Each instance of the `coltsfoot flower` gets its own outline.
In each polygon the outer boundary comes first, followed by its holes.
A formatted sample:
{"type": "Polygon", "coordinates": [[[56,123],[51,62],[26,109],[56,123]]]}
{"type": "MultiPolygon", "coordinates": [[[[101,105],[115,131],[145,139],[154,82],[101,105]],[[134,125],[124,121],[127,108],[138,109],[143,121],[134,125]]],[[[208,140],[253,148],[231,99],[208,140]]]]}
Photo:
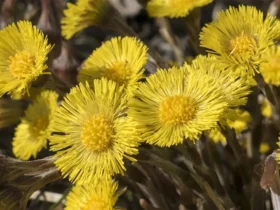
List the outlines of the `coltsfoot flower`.
{"type": "Polygon", "coordinates": [[[248,123],[250,123],[252,119],[251,120],[251,116],[249,112],[244,110],[236,109],[238,110],[236,110],[238,114],[236,118],[237,119],[228,119],[227,122],[230,128],[231,128],[235,129],[236,133],[240,133],[248,128],[248,123]]]}
{"type": "Polygon", "coordinates": [[[108,9],[109,5],[107,1],[108,0],[79,0],[75,3],[77,4],[67,3],[67,7],[68,7],[64,12],[65,17],[63,17],[61,21],[62,26],[62,34],[66,39],[70,39],[73,36],[78,32],[90,26],[97,25],[101,23],[103,19],[108,13],[107,9],[108,9]]]}
{"type": "Polygon", "coordinates": [[[264,98],[261,104],[261,114],[265,117],[269,118],[272,117],[272,107],[270,103],[267,99],[264,98]]]}
{"type": "Polygon", "coordinates": [[[87,184],[105,178],[109,178],[115,174],[121,174],[125,171],[124,158],[134,161],[136,160],[131,156],[138,153],[138,146],[141,140],[139,136],[137,125],[126,113],[127,105],[127,97],[123,86],[119,87],[115,82],[103,78],[100,80],[93,80],[93,90],[90,85],[81,83],[70,91],[66,96],[55,116],[52,125],[52,131],[56,133],[50,138],[51,150],[55,152],[55,164],[61,171],[64,177],[69,177],[69,180],[78,184],[87,184]]]}
{"type": "Polygon", "coordinates": [[[13,96],[19,96],[23,95],[28,92],[29,86],[30,88],[32,82],[38,78],[47,68],[46,62],[48,54],[51,50],[52,46],[48,44],[47,38],[43,34],[43,33],[34,26],[32,26],[32,23],[28,21],[19,21],[8,26],[0,31],[0,71],[1,75],[0,82],[0,96],[7,93],[13,96]]]}
{"type": "Polygon", "coordinates": [[[217,145],[217,143],[221,143],[222,145],[226,145],[227,141],[225,137],[222,133],[218,127],[216,128],[214,128],[209,131],[207,131],[207,134],[209,138],[210,139],[216,143],[217,145]]]}
{"type": "Polygon", "coordinates": [[[268,152],[268,150],[269,152],[271,148],[268,142],[261,142],[260,146],[259,147],[259,152],[262,154],[264,154],[268,152]]]}
{"type": "Polygon", "coordinates": [[[146,82],[141,84],[135,93],[134,97],[130,102],[130,110],[129,112],[143,130],[143,137],[149,144],[153,144],[161,146],[170,146],[182,143],[185,138],[196,140],[201,133],[214,127],[227,106],[226,100],[219,88],[219,83],[207,75],[203,72],[195,71],[188,72],[185,68],[178,69],[175,67],[168,70],[159,70],[154,74],[147,78],[146,82]]]}
{"type": "Polygon", "coordinates": [[[83,185],[78,185],[74,186],[66,199],[66,206],[65,210],[87,210],[91,209],[98,210],[115,210],[119,209],[114,207],[119,195],[117,192],[118,186],[116,182],[104,181],[102,181],[97,184],[90,184],[85,186],[83,185]]]}
{"type": "Polygon", "coordinates": [[[268,62],[266,63],[262,63],[260,66],[260,72],[264,78],[264,79],[266,83],[278,86],[280,85],[280,48],[279,46],[277,47],[271,51],[269,58],[270,58],[268,62]]]}
{"type": "Polygon", "coordinates": [[[198,71],[203,73],[209,76],[219,84],[218,87],[224,96],[227,103],[227,107],[224,112],[221,116],[221,124],[230,117],[230,118],[234,117],[235,113],[235,109],[247,103],[247,97],[251,91],[250,89],[252,85],[246,80],[230,71],[225,71],[220,65],[218,61],[217,63],[216,57],[211,56],[205,57],[207,56],[198,56],[193,60],[191,65],[185,64],[184,66],[189,72],[194,71],[198,71]]]}
{"type": "Polygon", "coordinates": [[[40,94],[32,104],[28,106],[27,110],[25,112],[25,116],[22,118],[21,123],[17,126],[13,140],[12,144],[13,146],[13,152],[16,157],[23,160],[28,160],[32,156],[36,158],[37,153],[41,151],[47,144],[47,140],[51,133],[50,130],[50,123],[56,110],[57,106],[57,102],[58,96],[55,92],[51,91],[45,91],[40,94]]]}
{"type": "MultiPolygon", "coordinates": [[[[237,134],[239,134],[245,130],[248,129],[248,124],[252,121],[251,116],[249,112],[244,110],[243,110],[238,109],[234,110],[236,114],[234,115],[235,119],[227,119],[226,123],[229,128],[233,128],[237,134]]],[[[227,141],[226,140],[225,136],[224,136],[218,126],[217,128],[211,129],[211,130],[207,132],[209,138],[215,142],[215,143],[219,143],[219,142],[225,145],[227,141]]]]}
{"type": "Polygon", "coordinates": [[[158,17],[167,16],[172,18],[177,17],[183,17],[188,15],[190,11],[194,9],[195,8],[204,6],[212,2],[214,0],[148,0],[147,6],[147,10],[150,16],[154,17],[158,17]]]}
{"type": "Polygon", "coordinates": [[[143,68],[147,61],[147,47],[140,41],[135,38],[131,37],[117,37],[110,40],[102,44],[102,46],[94,51],[91,55],[85,62],[79,73],[78,77],[78,81],[82,82],[89,81],[103,77],[105,77],[114,81],[120,85],[124,85],[130,95],[132,95],[133,91],[137,88],[138,82],[143,76],[144,69],[143,68]]]}
{"type": "Polygon", "coordinates": [[[268,54],[272,47],[274,47],[274,41],[279,38],[280,30],[280,21],[268,14],[264,17],[263,13],[254,7],[248,6],[240,6],[237,8],[231,7],[227,10],[223,11],[218,14],[218,19],[207,25],[203,28],[201,34],[200,33],[201,46],[208,48],[210,53],[215,54],[219,63],[224,67],[222,68],[235,72],[239,75],[254,75],[256,71],[259,72],[259,65],[269,59],[268,54]]]}

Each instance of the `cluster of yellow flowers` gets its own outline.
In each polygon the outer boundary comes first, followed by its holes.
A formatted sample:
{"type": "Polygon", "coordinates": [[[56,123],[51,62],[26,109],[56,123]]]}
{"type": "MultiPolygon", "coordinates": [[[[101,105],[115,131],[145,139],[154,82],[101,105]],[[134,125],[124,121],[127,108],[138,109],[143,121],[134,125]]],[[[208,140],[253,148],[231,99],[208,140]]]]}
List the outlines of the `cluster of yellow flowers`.
{"type": "Polygon", "coordinates": [[[225,11],[220,12],[218,15],[218,19],[207,25],[203,28],[200,36],[201,42],[201,46],[208,48],[210,53],[215,55],[218,61],[224,69],[238,74],[242,76],[250,76],[255,75],[255,72],[261,72],[265,78],[267,82],[271,82],[271,78],[276,74],[274,68],[276,68],[277,62],[271,60],[271,55],[277,59],[277,52],[275,42],[279,39],[280,21],[268,14],[265,18],[261,11],[257,11],[254,7],[248,6],[240,6],[237,9],[232,7],[225,11]]]}
{"type": "MultiPolygon", "coordinates": [[[[186,140],[197,141],[205,131],[212,138],[218,135],[221,141],[226,141],[219,130],[228,126],[240,132],[245,129],[250,119],[250,115],[237,109],[247,103],[247,97],[254,82],[254,75],[261,73],[268,84],[280,85],[280,67],[278,63],[280,59],[280,49],[274,44],[280,35],[280,21],[269,15],[265,16],[253,7],[239,6],[219,13],[218,19],[204,27],[200,36],[202,46],[209,49],[209,55],[196,57],[192,63],[168,69],[158,69],[155,73],[145,77],[144,68],[148,58],[148,47],[135,37],[121,37],[113,38],[94,51],[83,64],[79,72],[78,79],[79,84],[71,89],[58,106],[58,94],[50,90],[43,91],[25,111],[25,115],[16,129],[13,145],[13,151],[16,157],[25,160],[35,156],[46,145],[49,138],[51,151],[55,152],[54,159],[57,167],[63,175],[76,185],[67,198],[66,210],[83,209],[116,209],[114,206],[119,195],[116,182],[112,181],[112,177],[117,174],[124,174],[126,168],[124,160],[135,161],[139,146],[142,142],[163,147],[170,147],[181,143],[186,140]]],[[[1,64],[0,95],[7,94],[13,97],[28,95],[30,86],[47,70],[46,62],[48,54],[53,47],[47,43],[47,38],[29,22],[21,21],[7,27],[0,32],[0,50],[1,64]]],[[[102,0],[80,0],[75,4],[69,3],[62,24],[62,33],[68,39],[86,27],[100,23],[107,6],[102,0]]],[[[191,1],[187,0],[168,1],[150,0],[147,4],[147,10],[151,16],[166,16],[175,17],[186,16],[191,9],[210,3],[210,0],[191,1]],[[185,3],[188,7],[181,7],[185,3]]]]}

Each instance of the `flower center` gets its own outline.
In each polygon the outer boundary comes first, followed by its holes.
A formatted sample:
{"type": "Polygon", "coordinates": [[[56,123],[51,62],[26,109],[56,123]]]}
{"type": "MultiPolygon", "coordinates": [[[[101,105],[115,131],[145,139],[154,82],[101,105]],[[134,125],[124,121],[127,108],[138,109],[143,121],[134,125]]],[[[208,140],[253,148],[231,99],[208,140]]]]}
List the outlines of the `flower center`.
{"type": "Polygon", "coordinates": [[[86,202],[81,208],[81,210],[103,210],[107,209],[108,205],[107,204],[104,200],[103,198],[92,198],[92,199],[86,202]]]}
{"type": "Polygon", "coordinates": [[[159,109],[159,117],[162,122],[172,124],[186,124],[186,123],[194,118],[196,114],[197,108],[195,101],[192,98],[186,97],[182,95],[178,95],[176,96],[172,96],[168,97],[160,104],[159,109]]]}
{"type": "Polygon", "coordinates": [[[120,61],[112,64],[106,69],[104,73],[104,77],[105,77],[118,83],[122,85],[123,84],[124,84],[129,80],[130,76],[131,69],[129,65],[126,61],[120,61]]]}
{"type": "Polygon", "coordinates": [[[250,53],[252,53],[257,44],[255,39],[254,38],[243,33],[239,36],[238,36],[230,41],[230,54],[238,54],[242,55],[249,52],[250,53]]]}
{"type": "Polygon", "coordinates": [[[81,136],[81,140],[84,145],[90,150],[96,152],[102,152],[106,150],[110,147],[113,133],[113,128],[110,122],[105,119],[99,116],[95,116],[87,120],[82,129],[81,136]]]}
{"type": "Polygon", "coordinates": [[[10,64],[9,65],[9,70],[14,77],[19,78],[24,78],[28,76],[32,71],[32,69],[35,65],[35,56],[30,53],[26,51],[16,53],[14,56],[10,56],[9,59],[10,64]]]}
{"type": "Polygon", "coordinates": [[[40,134],[46,130],[49,124],[49,120],[48,116],[42,116],[40,117],[39,117],[30,124],[29,129],[30,133],[34,136],[36,137],[40,136],[40,134]]]}

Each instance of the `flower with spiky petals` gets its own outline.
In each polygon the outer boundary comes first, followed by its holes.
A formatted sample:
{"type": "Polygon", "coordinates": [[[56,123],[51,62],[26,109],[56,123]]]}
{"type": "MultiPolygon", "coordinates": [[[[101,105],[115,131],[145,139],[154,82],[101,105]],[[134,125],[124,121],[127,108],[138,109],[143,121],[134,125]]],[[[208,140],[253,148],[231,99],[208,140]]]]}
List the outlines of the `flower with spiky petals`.
{"type": "Polygon", "coordinates": [[[223,11],[218,14],[218,19],[207,25],[203,28],[201,34],[200,33],[201,46],[210,49],[210,53],[215,54],[219,63],[221,64],[223,68],[228,70],[233,71],[242,76],[255,74],[255,72],[259,72],[259,65],[269,59],[269,52],[274,45],[274,41],[279,38],[280,30],[280,21],[268,14],[267,14],[265,18],[262,12],[251,6],[240,6],[237,8],[231,7],[227,10],[223,11]]]}
{"type": "Polygon", "coordinates": [[[261,112],[262,116],[269,118],[272,117],[272,107],[270,103],[267,99],[264,98],[261,104],[261,112]]]}
{"type": "Polygon", "coordinates": [[[227,105],[223,95],[218,87],[220,84],[205,74],[198,71],[187,72],[185,68],[178,69],[174,67],[168,70],[159,70],[154,74],[148,77],[146,82],[141,84],[135,92],[134,97],[130,101],[130,114],[138,123],[142,130],[143,138],[147,143],[162,146],[170,146],[182,143],[185,138],[196,140],[202,132],[210,129],[215,126],[220,117],[227,105]]]}
{"type": "Polygon", "coordinates": [[[25,115],[22,119],[20,124],[17,126],[13,140],[12,144],[13,146],[13,152],[16,157],[23,160],[28,160],[32,156],[36,158],[37,153],[41,151],[47,144],[47,140],[51,133],[50,130],[50,123],[56,110],[57,106],[57,102],[58,96],[55,92],[51,91],[45,91],[40,94],[32,104],[28,106],[27,110],[25,111],[25,115]]]}
{"type": "Polygon", "coordinates": [[[191,65],[185,64],[185,68],[189,71],[197,71],[202,72],[212,78],[219,83],[219,88],[223,94],[226,100],[228,108],[224,110],[226,111],[221,116],[221,122],[235,115],[235,109],[247,103],[247,96],[251,93],[250,89],[252,85],[248,83],[248,80],[244,81],[245,80],[232,72],[228,71],[224,71],[217,61],[215,57],[211,56],[205,57],[207,56],[198,56],[193,60],[191,65]]]}
{"type": "Polygon", "coordinates": [[[109,4],[108,4],[107,0],[78,0],[75,4],[71,3],[67,3],[67,7],[68,7],[64,12],[65,17],[62,18],[61,23],[62,30],[62,34],[66,39],[70,39],[73,36],[78,32],[90,26],[101,24],[102,20],[105,18],[108,13],[109,4]]]}
{"type": "Polygon", "coordinates": [[[146,7],[148,12],[150,16],[155,17],[161,17],[165,16],[173,18],[178,17],[184,17],[188,15],[191,10],[198,7],[202,7],[212,2],[213,0],[163,0],[149,0],[146,7]]]}
{"type": "Polygon", "coordinates": [[[214,128],[207,132],[207,134],[210,140],[211,139],[213,141],[215,142],[213,143],[221,143],[222,145],[226,145],[227,141],[225,137],[222,133],[218,128],[219,127],[215,128],[214,128]]]}
{"type": "Polygon", "coordinates": [[[261,142],[260,146],[259,147],[259,152],[262,154],[264,154],[268,152],[268,150],[269,152],[271,148],[268,142],[261,142]]]}
{"type": "MultiPolygon", "coordinates": [[[[227,119],[226,123],[229,128],[233,128],[237,134],[239,134],[248,128],[248,125],[251,121],[251,116],[249,112],[243,110],[237,109],[233,111],[235,111],[235,115],[231,119],[227,119]]],[[[222,133],[219,127],[217,127],[208,131],[207,130],[208,137],[216,143],[220,142],[221,143],[224,145],[226,144],[226,139],[224,135],[222,133]]]]}
{"type": "Polygon", "coordinates": [[[248,128],[248,123],[252,122],[251,121],[251,117],[250,112],[238,109],[235,111],[239,114],[237,114],[235,119],[228,119],[227,122],[229,127],[235,129],[236,133],[240,133],[248,128]]]}
{"type": "Polygon", "coordinates": [[[0,96],[7,93],[13,96],[23,95],[28,92],[29,87],[31,86],[32,82],[36,80],[47,68],[46,62],[48,53],[51,51],[52,46],[48,44],[47,38],[43,34],[43,33],[34,26],[32,26],[32,23],[28,21],[20,21],[15,24],[10,25],[0,31],[0,71],[1,75],[0,82],[0,96]]]}
{"type": "Polygon", "coordinates": [[[260,72],[264,78],[264,79],[266,83],[278,86],[280,86],[280,46],[278,46],[270,52],[270,57],[269,61],[260,65],[260,72]]]}
{"type": "Polygon", "coordinates": [[[82,82],[86,81],[90,81],[104,77],[114,81],[120,85],[125,85],[125,86],[130,96],[137,87],[138,82],[143,76],[144,69],[143,68],[147,61],[147,47],[140,41],[133,37],[117,37],[110,40],[106,42],[99,48],[94,51],[89,58],[85,61],[83,66],[80,71],[78,77],[78,81],[82,82]]]}
{"type": "Polygon", "coordinates": [[[70,92],[65,98],[53,119],[52,127],[53,135],[50,139],[51,150],[55,152],[55,164],[62,173],[64,177],[68,177],[71,182],[79,184],[87,184],[106,177],[110,177],[115,174],[121,174],[125,171],[124,158],[134,161],[136,160],[131,156],[138,153],[138,146],[141,140],[138,130],[137,123],[132,120],[126,113],[127,105],[127,97],[123,86],[119,86],[113,81],[103,78],[100,80],[94,80],[92,85],[80,83],[77,87],[72,88],[70,92]]]}
{"type": "Polygon", "coordinates": [[[91,209],[98,210],[115,210],[120,209],[115,207],[114,207],[117,200],[120,195],[121,194],[117,192],[118,186],[119,185],[115,182],[109,181],[102,181],[96,184],[90,184],[85,186],[83,185],[78,185],[74,186],[69,194],[66,199],[66,206],[65,210],[87,210],[91,209]]]}

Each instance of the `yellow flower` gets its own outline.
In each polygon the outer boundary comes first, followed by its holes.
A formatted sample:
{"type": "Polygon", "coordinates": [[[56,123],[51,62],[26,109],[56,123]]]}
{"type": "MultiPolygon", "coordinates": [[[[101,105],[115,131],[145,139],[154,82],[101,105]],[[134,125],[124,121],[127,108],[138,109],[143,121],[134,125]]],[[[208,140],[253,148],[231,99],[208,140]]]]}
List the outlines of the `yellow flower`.
{"type": "Polygon", "coordinates": [[[147,10],[150,16],[154,17],[158,17],[167,16],[172,18],[177,17],[183,17],[188,15],[190,11],[194,9],[195,8],[204,6],[212,2],[214,0],[149,0],[147,4],[147,10]]]}
{"type": "Polygon", "coordinates": [[[235,72],[239,75],[254,75],[256,71],[259,72],[259,65],[269,59],[268,53],[274,45],[274,40],[279,38],[280,30],[280,22],[269,14],[264,17],[263,13],[254,7],[248,6],[240,6],[237,8],[231,7],[227,10],[219,13],[218,19],[207,25],[203,28],[200,37],[202,46],[210,49],[210,53],[217,55],[217,61],[221,64],[223,68],[235,72]]]}
{"type": "Polygon", "coordinates": [[[108,6],[107,0],[77,0],[76,4],[68,3],[67,2],[67,7],[68,7],[64,12],[65,17],[63,17],[61,21],[62,35],[67,39],[69,39],[78,32],[90,26],[96,25],[100,24],[105,17],[105,16],[109,14],[108,11],[109,4],[108,6]]]}
{"type": "Polygon", "coordinates": [[[203,132],[217,125],[216,124],[227,105],[218,87],[218,83],[208,76],[198,71],[187,72],[185,68],[178,69],[175,67],[168,70],[159,70],[154,74],[147,78],[147,82],[141,84],[135,92],[135,96],[130,103],[130,114],[139,124],[143,131],[143,137],[148,143],[163,146],[170,146],[182,143],[185,138],[189,138],[194,141],[203,132]]]}
{"type": "Polygon", "coordinates": [[[268,142],[261,142],[259,149],[259,151],[261,154],[265,154],[266,153],[270,150],[270,146],[268,142]]]}
{"type": "Polygon", "coordinates": [[[127,98],[123,86],[119,88],[115,82],[103,78],[100,80],[93,80],[93,90],[88,83],[85,84],[81,83],[77,86],[71,89],[70,93],[64,99],[53,120],[52,129],[55,134],[50,138],[51,150],[56,152],[55,158],[56,158],[55,164],[61,171],[64,177],[68,176],[70,181],[80,184],[86,184],[105,177],[110,177],[115,174],[121,174],[125,171],[124,158],[134,161],[136,160],[131,156],[138,153],[138,147],[140,140],[137,129],[137,125],[130,117],[126,116],[127,102],[127,98]]]}
{"type": "Polygon", "coordinates": [[[220,143],[224,145],[227,143],[225,136],[224,136],[218,128],[214,128],[207,132],[209,138],[215,142],[216,143],[220,143]]]}
{"type": "Polygon", "coordinates": [[[0,72],[1,76],[0,81],[0,96],[6,93],[13,95],[24,95],[28,90],[31,85],[32,81],[36,80],[39,75],[43,74],[47,67],[45,63],[47,59],[47,56],[51,49],[51,45],[48,45],[47,38],[43,35],[41,31],[34,26],[32,26],[31,22],[25,21],[20,21],[15,24],[10,25],[0,31],[0,72]]]}
{"type": "Polygon", "coordinates": [[[237,109],[236,112],[238,113],[236,119],[228,119],[227,122],[230,128],[234,128],[236,132],[236,133],[240,133],[246,129],[248,128],[248,123],[252,122],[251,121],[251,116],[249,112],[248,111],[244,111],[237,109]]]}
{"type": "MultiPolygon", "coordinates": [[[[236,113],[234,114],[235,120],[232,115],[231,118],[226,120],[227,125],[229,128],[233,128],[237,134],[239,134],[248,128],[248,123],[251,122],[251,117],[249,112],[248,111],[244,111],[239,109],[234,109],[236,110],[231,110],[236,113]]],[[[210,139],[212,140],[216,143],[221,142],[223,145],[226,144],[226,139],[225,137],[220,130],[219,127],[217,127],[208,131],[207,133],[210,139]]]]}
{"type": "Polygon", "coordinates": [[[267,99],[264,99],[264,100],[261,105],[261,114],[265,117],[270,118],[272,115],[272,108],[270,104],[267,99]]]}
{"type": "Polygon", "coordinates": [[[251,86],[248,82],[236,75],[232,72],[228,71],[224,71],[224,69],[220,66],[215,57],[198,56],[192,62],[191,66],[184,64],[185,68],[190,69],[187,71],[199,71],[207,75],[217,82],[219,85],[218,87],[223,94],[226,100],[228,108],[225,111],[223,115],[221,115],[221,121],[229,117],[235,113],[234,109],[238,107],[247,103],[247,97],[250,93],[251,86]]]}
{"type": "Polygon", "coordinates": [[[143,68],[147,60],[147,47],[143,43],[139,41],[135,38],[129,37],[123,37],[125,38],[117,37],[119,38],[114,38],[106,42],[99,48],[94,51],[91,55],[85,62],[82,68],[79,73],[78,77],[78,81],[82,82],[87,81],[91,81],[98,78],[105,77],[109,79],[114,81],[120,85],[125,85],[128,91],[129,95],[137,88],[138,82],[143,76],[144,69],[143,68]]]}
{"type": "Polygon", "coordinates": [[[23,160],[28,160],[32,155],[35,159],[37,154],[42,148],[46,147],[47,139],[51,135],[50,128],[50,122],[56,110],[57,104],[58,95],[54,92],[50,91],[45,91],[40,94],[32,104],[28,106],[27,110],[25,111],[25,115],[22,119],[20,124],[16,127],[15,136],[12,143],[13,147],[13,152],[16,157],[23,160]]]}
{"type": "Polygon", "coordinates": [[[69,194],[66,199],[66,206],[65,210],[88,210],[92,209],[97,210],[118,210],[114,206],[119,196],[117,192],[118,187],[117,183],[106,181],[102,181],[97,184],[82,185],[78,185],[74,186],[69,194]]]}
{"type": "Polygon", "coordinates": [[[269,62],[265,63],[262,63],[260,66],[260,71],[263,76],[265,81],[269,84],[275,85],[278,86],[280,85],[280,47],[279,45],[276,49],[271,51],[269,58],[269,62]]]}

